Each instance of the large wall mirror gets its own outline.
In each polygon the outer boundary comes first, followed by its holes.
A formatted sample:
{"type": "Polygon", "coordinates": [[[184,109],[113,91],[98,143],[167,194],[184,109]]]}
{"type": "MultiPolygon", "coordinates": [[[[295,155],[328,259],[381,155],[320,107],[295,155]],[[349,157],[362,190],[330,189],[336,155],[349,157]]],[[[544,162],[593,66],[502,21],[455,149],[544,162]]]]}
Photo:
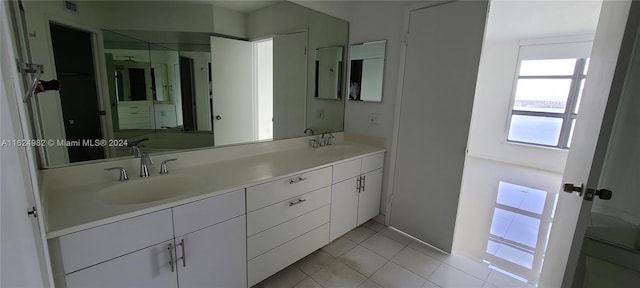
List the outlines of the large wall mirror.
{"type": "MultiPolygon", "coordinates": [[[[348,22],[312,10],[287,1],[81,1],[72,12],[59,1],[23,1],[33,62],[45,65],[44,79],[59,79],[62,89],[38,94],[29,106],[34,117],[33,128],[38,138],[74,140],[93,139],[122,139],[130,143],[144,139],[142,150],[153,153],[302,137],[307,127],[319,133],[344,131],[344,97],[340,96],[346,90],[344,54],[340,49],[340,61],[335,64],[337,79],[330,81],[334,102],[316,96],[316,51],[328,47],[345,47],[348,42],[348,22]]],[[[131,156],[129,147],[118,146],[94,147],[80,146],[51,146],[40,149],[43,168],[64,166],[71,163],[131,156]]]]}
{"type": "Polygon", "coordinates": [[[382,87],[384,75],[384,70],[386,46],[386,40],[382,40],[351,45],[350,64],[349,100],[361,101],[378,102],[382,101],[382,87]]]}

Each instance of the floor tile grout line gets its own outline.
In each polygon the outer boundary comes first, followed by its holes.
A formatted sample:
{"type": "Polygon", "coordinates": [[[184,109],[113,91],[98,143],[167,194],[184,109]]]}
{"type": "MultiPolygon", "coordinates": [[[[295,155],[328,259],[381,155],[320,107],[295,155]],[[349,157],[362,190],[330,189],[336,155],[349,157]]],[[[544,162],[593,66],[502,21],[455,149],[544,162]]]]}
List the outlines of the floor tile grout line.
{"type": "MultiPolygon", "coordinates": [[[[433,259],[438,262],[439,262],[438,266],[430,273],[429,277],[426,278],[420,275],[417,275],[427,280],[428,280],[432,277],[435,272],[442,264],[447,264],[440,260],[421,253],[424,256],[426,256],[433,259]]],[[[399,266],[415,274],[411,269],[402,265],[401,264],[394,261],[393,260],[393,259],[388,260],[399,266]]],[[[412,248],[407,246],[407,247],[404,248],[412,248]]],[[[395,255],[397,256],[399,253],[395,255]]]]}

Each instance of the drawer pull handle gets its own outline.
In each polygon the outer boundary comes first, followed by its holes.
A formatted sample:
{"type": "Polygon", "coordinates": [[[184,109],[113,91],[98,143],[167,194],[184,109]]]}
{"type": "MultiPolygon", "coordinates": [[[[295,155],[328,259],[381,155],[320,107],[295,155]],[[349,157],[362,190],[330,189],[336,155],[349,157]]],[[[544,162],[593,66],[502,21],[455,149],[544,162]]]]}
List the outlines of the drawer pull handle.
{"type": "Polygon", "coordinates": [[[299,198],[298,200],[290,202],[289,205],[289,206],[293,206],[301,203],[307,201],[307,199],[305,199],[299,198]]]}
{"type": "Polygon", "coordinates": [[[293,179],[289,180],[289,184],[292,184],[307,180],[307,178],[300,177],[293,179]]]}
{"type": "Polygon", "coordinates": [[[178,259],[181,259],[183,263],[183,267],[186,267],[186,261],[185,246],[184,239],[182,239],[179,245],[180,246],[181,246],[182,253],[182,257],[178,259]]]}
{"type": "Polygon", "coordinates": [[[173,244],[169,243],[169,247],[168,248],[170,256],[170,260],[169,263],[171,268],[171,272],[173,272],[175,271],[173,263],[174,262],[173,255],[173,250],[172,245],[173,244]]]}

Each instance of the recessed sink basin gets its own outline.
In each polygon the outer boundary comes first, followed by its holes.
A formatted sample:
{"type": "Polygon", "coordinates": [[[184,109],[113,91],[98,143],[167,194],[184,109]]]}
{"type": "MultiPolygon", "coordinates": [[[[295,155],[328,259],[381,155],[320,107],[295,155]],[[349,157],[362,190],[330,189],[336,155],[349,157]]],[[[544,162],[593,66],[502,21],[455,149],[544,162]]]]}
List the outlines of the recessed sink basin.
{"type": "Polygon", "coordinates": [[[319,153],[325,153],[339,155],[343,155],[341,156],[356,154],[362,151],[362,149],[358,147],[350,145],[343,145],[340,144],[336,145],[331,145],[320,147],[319,147],[315,150],[319,153]]]}
{"type": "Polygon", "coordinates": [[[202,181],[198,181],[198,178],[187,175],[175,175],[169,174],[167,175],[155,175],[145,178],[133,179],[115,184],[104,189],[99,194],[103,203],[114,205],[124,205],[139,204],[153,202],[175,197],[194,190],[197,186],[202,184],[202,181]]]}

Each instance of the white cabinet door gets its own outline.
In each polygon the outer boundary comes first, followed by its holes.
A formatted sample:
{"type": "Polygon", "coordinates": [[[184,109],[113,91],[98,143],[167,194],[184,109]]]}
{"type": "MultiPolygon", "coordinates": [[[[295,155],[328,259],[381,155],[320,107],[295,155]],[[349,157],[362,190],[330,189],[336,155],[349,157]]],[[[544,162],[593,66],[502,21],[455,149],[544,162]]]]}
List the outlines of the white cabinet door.
{"type": "Polygon", "coordinates": [[[246,241],[245,218],[244,215],[183,236],[175,239],[177,245],[176,249],[179,285],[180,288],[203,287],[247,287],[246,272],[246,241]]]}
{"type": "Polygon", "coordinates": [[[359,183],[359,177],[355,177],[344,181],[337,183],[332,186],[331,201],[331,213],[330,236],[330,242],[337,238],[356,227],[358,200],[358,196],[357,187],[359,183]]]}
{"type": "Polygon", "coordinates": [[[357,218],[357,226],[361,225],[379,214],[380,203],[382,183],[382,169],[378,169],[365,174],[362,177],[363,184],[361,184],[363,188],[359,194],[357,218]]]}
{"type": "Polygon", "coordinates": [[[172,271],[170,260],[170,253],[174,253],[173,246],[173,241],[169,241],[125,255],[117,258],[82,270],[66,275],[66,288],[105,287],[112,287],[116,288],[125,287],[173,288],[177,287],[175,264],[172,271]],[[169,249],[171,244],[172,250],[169,249]]]}

